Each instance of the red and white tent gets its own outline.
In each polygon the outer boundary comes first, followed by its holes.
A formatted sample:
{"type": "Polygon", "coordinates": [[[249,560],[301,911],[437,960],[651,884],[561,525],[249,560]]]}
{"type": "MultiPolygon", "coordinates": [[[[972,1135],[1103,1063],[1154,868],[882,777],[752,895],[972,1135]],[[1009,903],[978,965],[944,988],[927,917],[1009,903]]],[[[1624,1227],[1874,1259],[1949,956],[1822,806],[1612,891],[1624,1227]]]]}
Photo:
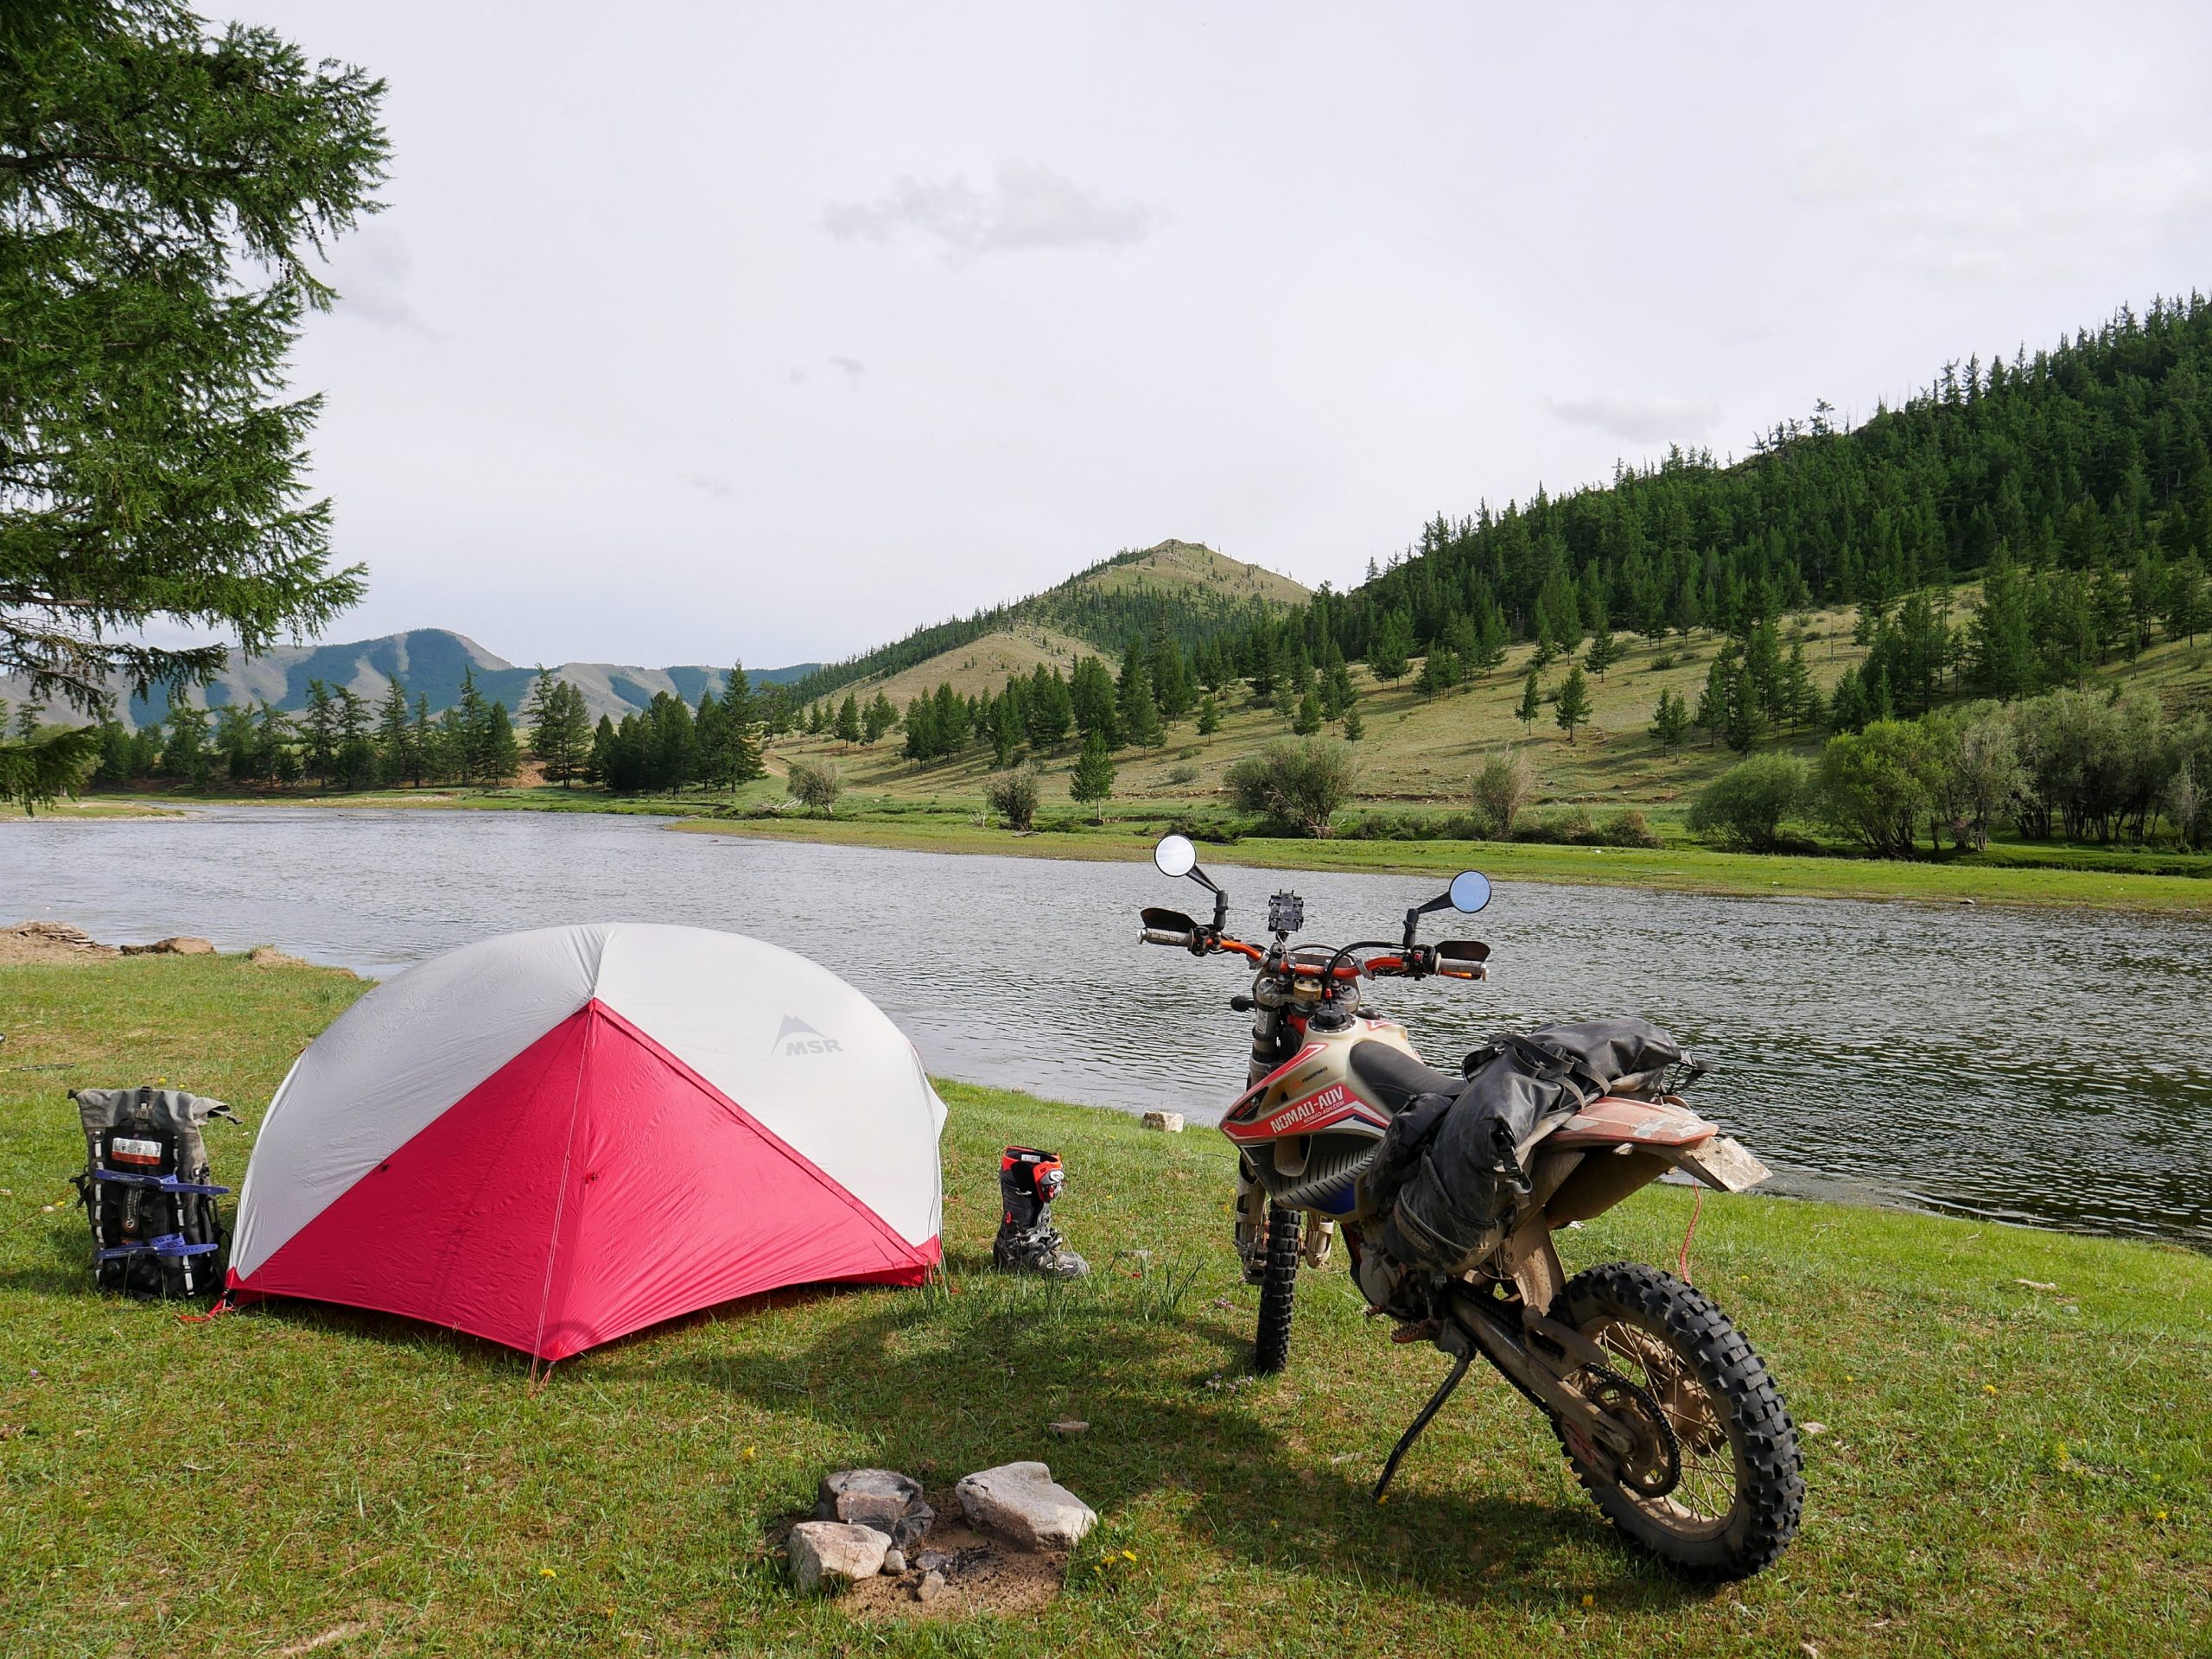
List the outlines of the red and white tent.
{"type": "Polygon", "coordinates": [[[908,1040],[868,999],[823,968],[765,942],[697,928],[620,924],[546,929],[487,939],[414,966],[367,994],[302,1053],[272,1100],[241,1192],[230,1281],[235,1295],[290,1295],[406,1314],[556,1360],[671,1317],[774,1287],[810,1281],[918,1284],[939,1259],[941,1103],[908,1040]]]}

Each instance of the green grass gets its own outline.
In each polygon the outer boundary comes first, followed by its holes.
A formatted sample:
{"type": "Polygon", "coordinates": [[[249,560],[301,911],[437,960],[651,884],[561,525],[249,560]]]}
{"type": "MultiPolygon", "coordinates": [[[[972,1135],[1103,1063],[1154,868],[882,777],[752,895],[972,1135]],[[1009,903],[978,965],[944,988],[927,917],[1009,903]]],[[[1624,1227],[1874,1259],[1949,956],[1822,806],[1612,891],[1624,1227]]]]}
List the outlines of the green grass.
{"type": "MultiPolygon", "coordinates": [[[[1254,1313],[1226,1244],[1227,1149],[1213,1134],[1147,1135],[1126,1116],[948,1084],[948,1284],[929,1292],[785,1293],[635,1338],[562,1366],[536,1395],[517,1355],[394,1319],[283,1304],[199,1325],[88,1291],[82,1217],[57,1209],[82,1150],[64,1086],[167,1080],[237,1102],[251,1124],[297,1049],[362,988],[334,973],[252,969],[233,957],[0,969],[0,1624],[8,1654],[258,1655],[352,1629],[326,1653],[1230,1654],[1380,1652],[1740,1655],[2201,1653],[2212,1611],[2212,1262],[2183,1250],[1811,1204],[1707,1197],[1694,1269],[1764,1349],[1808,1438],[1805,1529],[1778,1568],[1740,1586],[1686,1588],[1612,1536],[1575,1488],[1533,1412],[1487,1374],[1471,1382],[1410,1458],[1387,1507],[1363,1499],[1383,1454],[1443,1368],[1439,1355],[1385,1342],[1335,1265],[1304,1287],[1294,1363],[1281,1379],[1237,1388],[1254,1313]],[[1016,1619],[861,1626],[838,1605],[793,1602],[779,1576],[779,1531],[829,1467],[888,1463],[941,1490],[969,1469],[1021,1456],[1044,1458],[1105,1517],[1054,1606],[1016,1619]],[[1015,1139],[1055,1145],[1073,1171],[1063,1221],[1101,1271],[1074,1287],[995,1278],[987,1270],[997,1147],[1015,1139]],[[1079,1441],[1051,1441],[1043,1425],[1068,1415],[1094,1425],[1079,1441]]],[[[1564,1241],[1571,1268],[1621,1257],[1672,1262],[1688,1197],[1654,1188],[1564,1241]]],[[[243,1174],[245,1134],[216,1128],[219,1173],[243,1174]]]]}

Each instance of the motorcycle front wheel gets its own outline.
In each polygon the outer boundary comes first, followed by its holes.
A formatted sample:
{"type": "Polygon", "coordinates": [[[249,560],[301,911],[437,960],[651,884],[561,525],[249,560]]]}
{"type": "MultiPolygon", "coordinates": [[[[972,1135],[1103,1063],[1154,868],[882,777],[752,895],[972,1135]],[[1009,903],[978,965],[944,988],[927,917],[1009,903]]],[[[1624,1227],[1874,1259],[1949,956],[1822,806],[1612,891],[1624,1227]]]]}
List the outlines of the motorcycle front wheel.
{"type": "Polygon", "coordinates": [[[1266,1240],[1254,1363],[1254,1371],[1263,1375],[1277,1373],[1285,1369],[1289,1355],[1296,1280],[1300,1259],[1301,1211],[1270,1204],[1266,1211],[1266,1240]]]}
{"type": "Polygon", "coordinates": [[[1605,1471],[1590,1446],[1554,1419],[1554,1426],[1579,1480],[1615,1528],[1678,1568],[1695,1577],[1722,1580],[1749,1577],[1774,1562],[1798,1527],[1804,1494],[1802,1453],[1787,1410],[1763,1361],[1721,1310],[1695,1288],[1648,1265],[1614,1263],[1586,1270],[1568,1282],[1553,1312],[1608,1354],[1605,1372],[1591,1367],[1568,1382],[1649,1443],[1618,1478],[1605,1471]]]}

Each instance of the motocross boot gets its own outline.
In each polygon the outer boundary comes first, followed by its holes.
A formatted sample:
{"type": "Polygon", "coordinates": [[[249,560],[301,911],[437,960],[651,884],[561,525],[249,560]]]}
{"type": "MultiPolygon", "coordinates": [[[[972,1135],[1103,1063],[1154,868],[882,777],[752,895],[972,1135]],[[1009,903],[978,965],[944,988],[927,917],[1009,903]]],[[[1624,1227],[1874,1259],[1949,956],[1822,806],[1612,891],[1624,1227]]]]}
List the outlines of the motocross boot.
{"type": "Polygon", "coordinates": [[[994,1245],[994,1266],[1003,1271],[1030,1272],[1057,1278],[1078,1278],[1088,1274],[1089,1265],[1080,1255],[1066,1249],[1062,1236],[1052,1224],[1051,1205],[1065,1185],[1065,1173],[1055,1154],[1033,1148],[1008,1147],[1001,1159],[1001,1184],[1003,1212],[994,1245]]]}

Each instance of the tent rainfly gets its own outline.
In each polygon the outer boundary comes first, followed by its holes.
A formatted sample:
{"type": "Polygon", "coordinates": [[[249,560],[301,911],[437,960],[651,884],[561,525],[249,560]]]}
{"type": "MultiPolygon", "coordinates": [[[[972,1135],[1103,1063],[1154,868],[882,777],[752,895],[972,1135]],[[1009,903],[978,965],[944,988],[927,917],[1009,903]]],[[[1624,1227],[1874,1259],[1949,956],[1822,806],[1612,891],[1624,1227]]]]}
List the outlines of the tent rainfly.
{"type": "Polygon", "coordinates": [[[909,1041],[872,1001],[822,966],[759,940],[699,928],[618,924],[551,928],[490,938],[416,965],[367,994],[302,1052],[270,1103],[243,1184],[229,1283],[235,1300],[283,1294],[409,1315],[556,1361],[647,1325],[738,1297],[801,1282],[918,1284],[940,1257],[940,1133],[945,1112],[909,1041]]]}

